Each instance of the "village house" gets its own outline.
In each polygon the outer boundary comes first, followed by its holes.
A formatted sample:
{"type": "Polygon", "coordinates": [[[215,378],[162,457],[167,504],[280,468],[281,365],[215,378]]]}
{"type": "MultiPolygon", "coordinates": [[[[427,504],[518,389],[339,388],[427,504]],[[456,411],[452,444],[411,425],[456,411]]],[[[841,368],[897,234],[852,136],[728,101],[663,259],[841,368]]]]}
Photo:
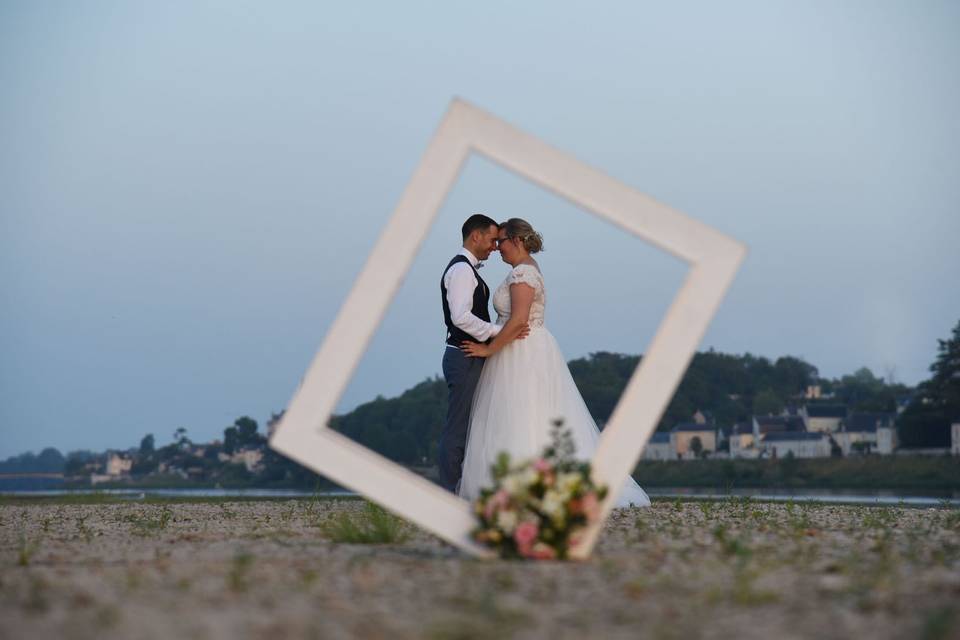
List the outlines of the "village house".
{"type": "Polygon", "coordinates": [[[896,414],[888,413],[853,413],[841,421],[839,430],[833,435],[844,456],[858,453],[863,454],[874,452],[880,453],[879,438],[882,431],[888,431],[884,435],[884,447],[886,454],[891,453],[895,439],[894,419],[896,414]]]}
{"type": "Polygon", "coordinates": [[[729,454],[731,458],[755,458],[759,456],[759,451],[756,445],[754,426],[752,422],[742,422],[734,425],[730,431],[729,442],[729,454]]]}
{"type": "Polygon", "coordinates": [[[756,437],[758,438],[768,433],[787,432],[799,432],[806,431],[805,426],[805,422],[801,416],[781,415],[779,416],[754,416],[752,420],[753,429],[756,437]]]}
{"type": "Polygon", "coordinates": [[[762,439],[765,435],[772,433],[795,432],[804,432],[804,422],[801,416],[785,415],[779,416],[754,416],[750,422],[739,423],[733,426],[729,438],[729,457],[734,458],[756,458],[765,455],[762,439]]]}
{"type": "Polygon", "coordinates": [[[229,462],[233,464],[243,464],[247,471],[252,472],[257,472],[262,470],[262,465],[263,451],[259,449],[243,449],[230,454],[219,452],[218,459],[222,462],[229,462]]]}
{"type": "Polygon", "coordinates": [[[115,477],[129,475],[133,465],[133,458],[114,452],[108,452],[105,468],[105,475],[115,477]]]}
{"type": "Polygon", "coordinates": [[[642,456],[642,460],[673,460],[676,456],[671,444],[671,434],[667,432],[658,431],[653,433],[644,450],[642,456]]]}
{"type": "Polygon", "coordinates": [[[669,435],[671,447],[677,458],[684,459],[691,459],[697,457],[697,453],[693,444],[694,439],[699,439],[701,452],[716,452],[716,431],[713,425],[696,422],[685,422],[678,424],[672,428],[669,435]]]}
{"type": "Polygon", "coordinates": [[[842,420],[847,417],[847,409],[845,405],[827,404],[807,404],[802,407],[800,411],[800,415],[803,419],[806,431],[819,431],[829,433],[837,431],[842,420]]]}
{"type": "Polygon", "coordinates": [[[830,445],[828,437],[824,432],[788,431],[766,433],[761,440],[765,454],[774,458],[783,458],[789,455],[798,458],[828,457],[830,453],[830,445]]]}

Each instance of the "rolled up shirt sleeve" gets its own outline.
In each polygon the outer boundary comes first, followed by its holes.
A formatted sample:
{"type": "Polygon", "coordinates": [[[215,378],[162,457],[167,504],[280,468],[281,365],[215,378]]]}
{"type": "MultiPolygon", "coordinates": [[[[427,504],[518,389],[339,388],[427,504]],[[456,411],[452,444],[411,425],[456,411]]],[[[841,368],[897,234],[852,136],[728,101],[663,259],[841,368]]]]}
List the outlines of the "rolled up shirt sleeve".
{"type": "Polygon", "coordinates": [[[472,313],[473,293],[478,283],[471,268],[466,264],[461,262],[452,266],[447,272],[445,279],[445,285],[447,292],[447,300],[453,324],[460,329],[480,342],[484,342],[498,334],[502,327],[496,324],[485,321],[472,313]]]}

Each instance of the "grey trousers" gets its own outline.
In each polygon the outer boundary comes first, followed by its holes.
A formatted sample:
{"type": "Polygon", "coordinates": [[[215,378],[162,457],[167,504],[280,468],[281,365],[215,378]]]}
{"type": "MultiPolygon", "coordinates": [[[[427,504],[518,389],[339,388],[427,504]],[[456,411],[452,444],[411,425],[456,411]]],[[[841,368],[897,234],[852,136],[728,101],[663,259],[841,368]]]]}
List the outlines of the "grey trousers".
{"type": "Polygon", "coordinates": [[[442,362],[443,373],[447,384],[449,401],[445,424],[441,433],[438,450],[438,462],[440,483],[447,490],[455,493],[461,476],[469,424],[470,412],[474,393],[481,374],[485,359],[468,357],[461,350],[447,347],[442,362]]]}

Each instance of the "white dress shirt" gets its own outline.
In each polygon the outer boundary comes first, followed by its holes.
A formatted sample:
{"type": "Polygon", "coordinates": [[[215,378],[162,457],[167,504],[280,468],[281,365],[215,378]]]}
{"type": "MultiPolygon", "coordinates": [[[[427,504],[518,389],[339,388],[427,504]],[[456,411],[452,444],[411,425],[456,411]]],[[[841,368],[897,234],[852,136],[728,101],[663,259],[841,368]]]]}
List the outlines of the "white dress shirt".
{"type": "MultiPolygon", "coordinates": [[[[449,268],[444,276],[444,284],[452,323],[457,327],[480,342],[484,342],[498,334],[502,328],[500,325],[485,321],[472,313],[474,291],[479,283],[473,269],[463,262],[458,262],[449,268]]],[[[476,267],[479,261],[469,250],[463,248],[459,253],[467,258],[472,266],[476,267]]]]}

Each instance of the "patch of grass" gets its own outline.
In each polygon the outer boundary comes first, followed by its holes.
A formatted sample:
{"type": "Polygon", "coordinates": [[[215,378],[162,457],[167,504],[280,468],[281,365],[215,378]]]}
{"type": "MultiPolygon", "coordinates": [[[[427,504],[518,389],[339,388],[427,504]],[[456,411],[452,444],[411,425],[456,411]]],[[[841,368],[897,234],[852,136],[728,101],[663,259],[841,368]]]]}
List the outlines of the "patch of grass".
{"type": "Polygon", "coordinates": [[[921,635],[922,640],[939,640],[949,638],[954,628],[957,615],[957,609],[952,606],[945,606],[934,610],[928,614],[923,624],[921,635]]]}
{"type": "Polygon", "coordinates": [[[741,568],[736,571],[731,594],[734,602],[741,605],[748,606],[754,606],[776,602],[780,598],[777,594],[771,591],[758,589],[754,586],[754,582],[757,576],[755,572],[741,568]]]}
{"type": "Polygon", "coordinates": [[[943,527],[949,529],[960,530],[960,509],[951,510],[942,520],[943,527]]]}
{"type": "Polygon", "coordinates": [[[78,532],[83,538],[85,542],[90,543],[95,535],[94,531],[86,524],[89,514],[76,518],[76,527],[78,532]]]}
{"type": "Polygon", "coordinates": [[[715,503],[711,500],[702,500],[697,503],[705,520],[710,520],[713,514],[715,503]]]}
{"type": "Polygon", "coordinates": [[[25,533],[21,532],[19,537],[18,554],[18,566],[28,566],[33,556],[39,547],[39,540],[34,540],[28,539],[25,533]]]}
{"type": "Polygon", "coordinates": [[[27,596],[23,604],[24,609],[31,613],[42,613],[47,611],[50,607],[47,591],[48,583],[40,577],[34,577],[30,582],[27,593],[27,596]]]}
{"type": "Polygon", "coordinates": [[[167,528],[173,516],[173,511],[165,505],[159,512],[149,513],[133,516],[128,516],[127,519],[132,525],[131,531],[136,535],[145,537],[154,535],[167,528]]]}
{"type": "Polygon", "coordinates": [[[238,593],[245,592],[249,587],[249,573],[254,561],[254,556],[246,551],[239,551],[233,558],[230,569],[227,575],[227,584],[231,591],[238,593]]]}
{"type": "Polygon", "coordinates": [[[521,610],[503,607],[498,602],[493,591],[485,591],[477,601],[473,599],[457,601],[461,605],[458,615],[438,621],[428,627],[426,637],[432,640],[497,640],[514,635],[520,628],[529,624],[531,620],[529,614],[521,610]]]}
{"type": "Polygon", "coordinates": [[[320,528],[323,535],[333,542],[351,544],[398,544],[406,541],[409,537],[409,531],[405,521],[391,514],[375,504],[367,502],[363,513],[355,516],[345,513],[340,513],[322,522],[320,528]]]}
{"type": "Polygon", "coordinates": [[[752,550],[747,539],[743,534],[735,537],[730,535],[726,525],[721,524],[714,527],[713,532],[714,539],[718,542],[724,555],[735,558],[742,565],[748,561],[752,555],[752,550]]]}

